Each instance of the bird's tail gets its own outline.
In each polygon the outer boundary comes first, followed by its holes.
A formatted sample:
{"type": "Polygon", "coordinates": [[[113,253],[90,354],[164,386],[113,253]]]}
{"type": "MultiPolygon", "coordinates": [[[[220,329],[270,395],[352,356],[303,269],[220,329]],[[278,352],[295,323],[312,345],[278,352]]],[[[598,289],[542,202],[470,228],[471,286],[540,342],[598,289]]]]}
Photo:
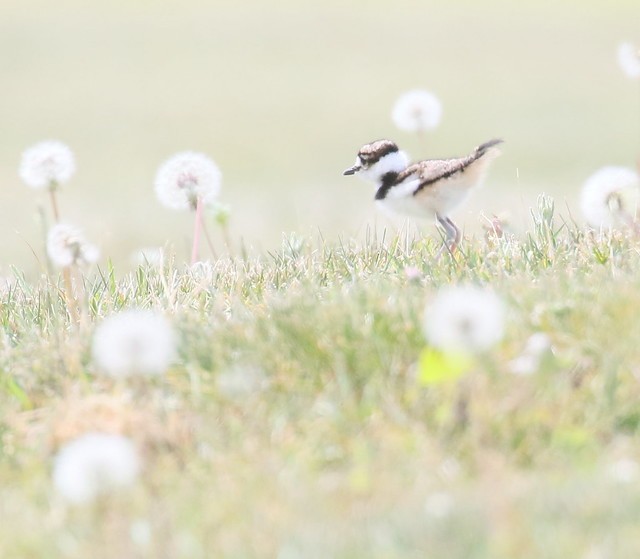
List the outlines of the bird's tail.
{"type": "Polygon", "coordinates": [[[471,156],[472,160],[471,164],[467,166],[466,174],[475,173],[475,180],[478,185],[482,182],[490,164],[495,158],[501,154],[500,148],[496,147],[504,141],[501,139],[493,139],[486,142],[477,147],[471,156]]]}
{"type": "Polygon", "coordinates": [[[482,157],[489,152],[494,152],[495,155],[499,155],[500,151],[494,147],[504,142],[502,139],[493,139],[482,144],[476,148],[475,153],[476,159],[482,157]]]}

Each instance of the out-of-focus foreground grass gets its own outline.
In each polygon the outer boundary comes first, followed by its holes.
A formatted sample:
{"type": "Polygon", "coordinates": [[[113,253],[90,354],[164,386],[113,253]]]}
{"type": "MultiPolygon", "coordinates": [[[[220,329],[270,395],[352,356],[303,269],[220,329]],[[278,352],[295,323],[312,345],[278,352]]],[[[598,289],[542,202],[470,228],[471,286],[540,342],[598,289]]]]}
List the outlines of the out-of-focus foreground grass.
{"type": "Polygon", "coordinates": [[[168,263],[161,271],[145,266],[126,276],[107,271],[86,277],[87,303],[79,332],[69,326],[60,290],[46,281],[35,285],[19,280],[1,299],[0,390],[0,556],[7,558],[163,557],[193,559],[212,557],[345,558],[560,559],[606,557],[633,559],[640,553],[638,463],[640,452],[638,309],[640,302],[637,239],[629,234],[592,235],[556,219],[548,204],[526,237],[468,241],[456,260],[433,261],[436,244],[403,238],[338,245],[293,238],[270,257],[241,262],[228,260],[188,269],[168,263]],[[425,343],[421,331],[422,310],[440,286],[465,281],[487,285],[504,300],[509,310],[506,338],[457,383],[421,385],[415,367],[425,343]],[[98,375],[87,351],[95,323],[121,307],[154,307],[166,314],[180,334],[180,360],[164,377],[115,382],[98,375]],[[144,452],[144,472],[134,487],[81,507],[66,507],[50,482],[53,457],[63,443],[93,430],[130,436],[144,452]],[[533,333],[549,336],[551,349],[530,376],[514,375],[509,369],[533,333]],[[464,422],[458,416],[461,393],[469,395],[464,422]],[[418,267],[421,277],[407,278],[406,266],[418,267]]]}
{"type": "Polygon", "coordinates": [[[92,2],[4,1],[0,21],[0,57],[2,74],[0,156],[0,263],[37,267],[30,248],[42,254],[33,193],[18,182],[17,167],[22,149],[49,136],[67,142],[77,154],[79,173],[65,189],[61,202],[65,218],[86,228],[105,253],[123,264],[131,251],[143,245],[163,245],[168,239],[182,250],[190,217],[164,210],[156,202],[151,187],[157,165],[174,152],[190,148],[208,153],[224,170],[224,200],[232,204],[234,233],[259,250],[276,247],[282,231],[321,231],[327,238],[359,236],[374,219],[369,188],[339,176],[362,143],[378,137],[393,137],[415,157],[456,155],[493,136],[505,137],[505,153],[492,170],[487,187],[459,212],[467,230],[476,226],[478,209],[490,213],[510,209],[517,223],[541,190],[572,201],[583,179],[602,164],[633,164],[639,151],[637,91],[616,66],[614,52],[619,40],[637,40],[637,8],[635,0],[619,0],[607,6],[595,1],[512,3],[498,1],[398,2],[204,2],[92,2]],[[445,113],[441,127],[423,141],[395,130],[389,118],[392,103],[400,92],[417,87],[431,89],[443,100],[445,113]]]}

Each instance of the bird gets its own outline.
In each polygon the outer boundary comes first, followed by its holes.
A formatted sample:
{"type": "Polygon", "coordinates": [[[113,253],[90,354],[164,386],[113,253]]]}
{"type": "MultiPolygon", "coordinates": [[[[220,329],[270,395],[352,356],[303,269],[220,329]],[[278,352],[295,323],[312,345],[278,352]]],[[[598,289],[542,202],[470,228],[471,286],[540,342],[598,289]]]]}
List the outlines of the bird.
{"type": "Polygon", "coordinates": [[[435,217],[445,231],[446,238],[443,246],[453,253],[461,241],[462,235],[460,230],[449,217],[449,213],[465,200],[470,191],[481,183],[491,161],[501,153],[498,147],[504,140],[493,139],[478,146],[467,156],[443,159],[427,159],[410,164],[407,155],[399,149],[396,143],[387,139],[380,139],[364,145],[359,151],[354,165],[344,171],[343,175],[358,175],[376,186],[375,199],[377,203],[397,213],[420,218],[435,217]]]}

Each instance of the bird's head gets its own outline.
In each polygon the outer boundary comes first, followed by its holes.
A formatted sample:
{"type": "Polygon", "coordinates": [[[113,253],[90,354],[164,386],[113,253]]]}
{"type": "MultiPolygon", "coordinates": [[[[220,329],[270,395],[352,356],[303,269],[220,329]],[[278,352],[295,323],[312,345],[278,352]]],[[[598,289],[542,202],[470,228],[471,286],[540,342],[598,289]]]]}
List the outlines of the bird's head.
{"type": "Polygon", "coordinates": [[[364,145],[359,151],[354,165],[343,172],[343,175],[349,175],[358,174],[366,180],[377,183],[388,173],[393,173],[397,174],[406,169],[408,163],[408,159],[405,153],[399,150],[398,146],[392,141],[383,139],[364,145]]]}

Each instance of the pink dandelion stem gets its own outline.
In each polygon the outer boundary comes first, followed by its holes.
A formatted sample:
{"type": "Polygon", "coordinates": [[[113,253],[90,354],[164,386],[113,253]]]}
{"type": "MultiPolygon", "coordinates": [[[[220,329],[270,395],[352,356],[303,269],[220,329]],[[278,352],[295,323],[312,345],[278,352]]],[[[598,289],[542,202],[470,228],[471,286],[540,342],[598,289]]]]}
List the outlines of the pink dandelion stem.
{"type": "Polygon", "coordinates": [[[211,253],[214,259],[218,259],[217,252],[215,249],[210,235],[208,229],[206,225],[206,221],[202,220],[202,227],[205,237],[207,243],[209,247],[211,253]]]}
{"type": "Polygon", "coordinates": [[[202,199],[199,195],[197,198],[195,219],[193,243],[191,257],[191,265],[195,264],[198,260],[200,239],[200,235],[202,226],[202,214],[203,206],[202,199]]]}
{"type": "Polygon", "coordinates": [[[49,188],[51,204],[55,223],[60,223],[60,214],[59,210],[56,196],[55,187],[53,186],[49,188]]]}

